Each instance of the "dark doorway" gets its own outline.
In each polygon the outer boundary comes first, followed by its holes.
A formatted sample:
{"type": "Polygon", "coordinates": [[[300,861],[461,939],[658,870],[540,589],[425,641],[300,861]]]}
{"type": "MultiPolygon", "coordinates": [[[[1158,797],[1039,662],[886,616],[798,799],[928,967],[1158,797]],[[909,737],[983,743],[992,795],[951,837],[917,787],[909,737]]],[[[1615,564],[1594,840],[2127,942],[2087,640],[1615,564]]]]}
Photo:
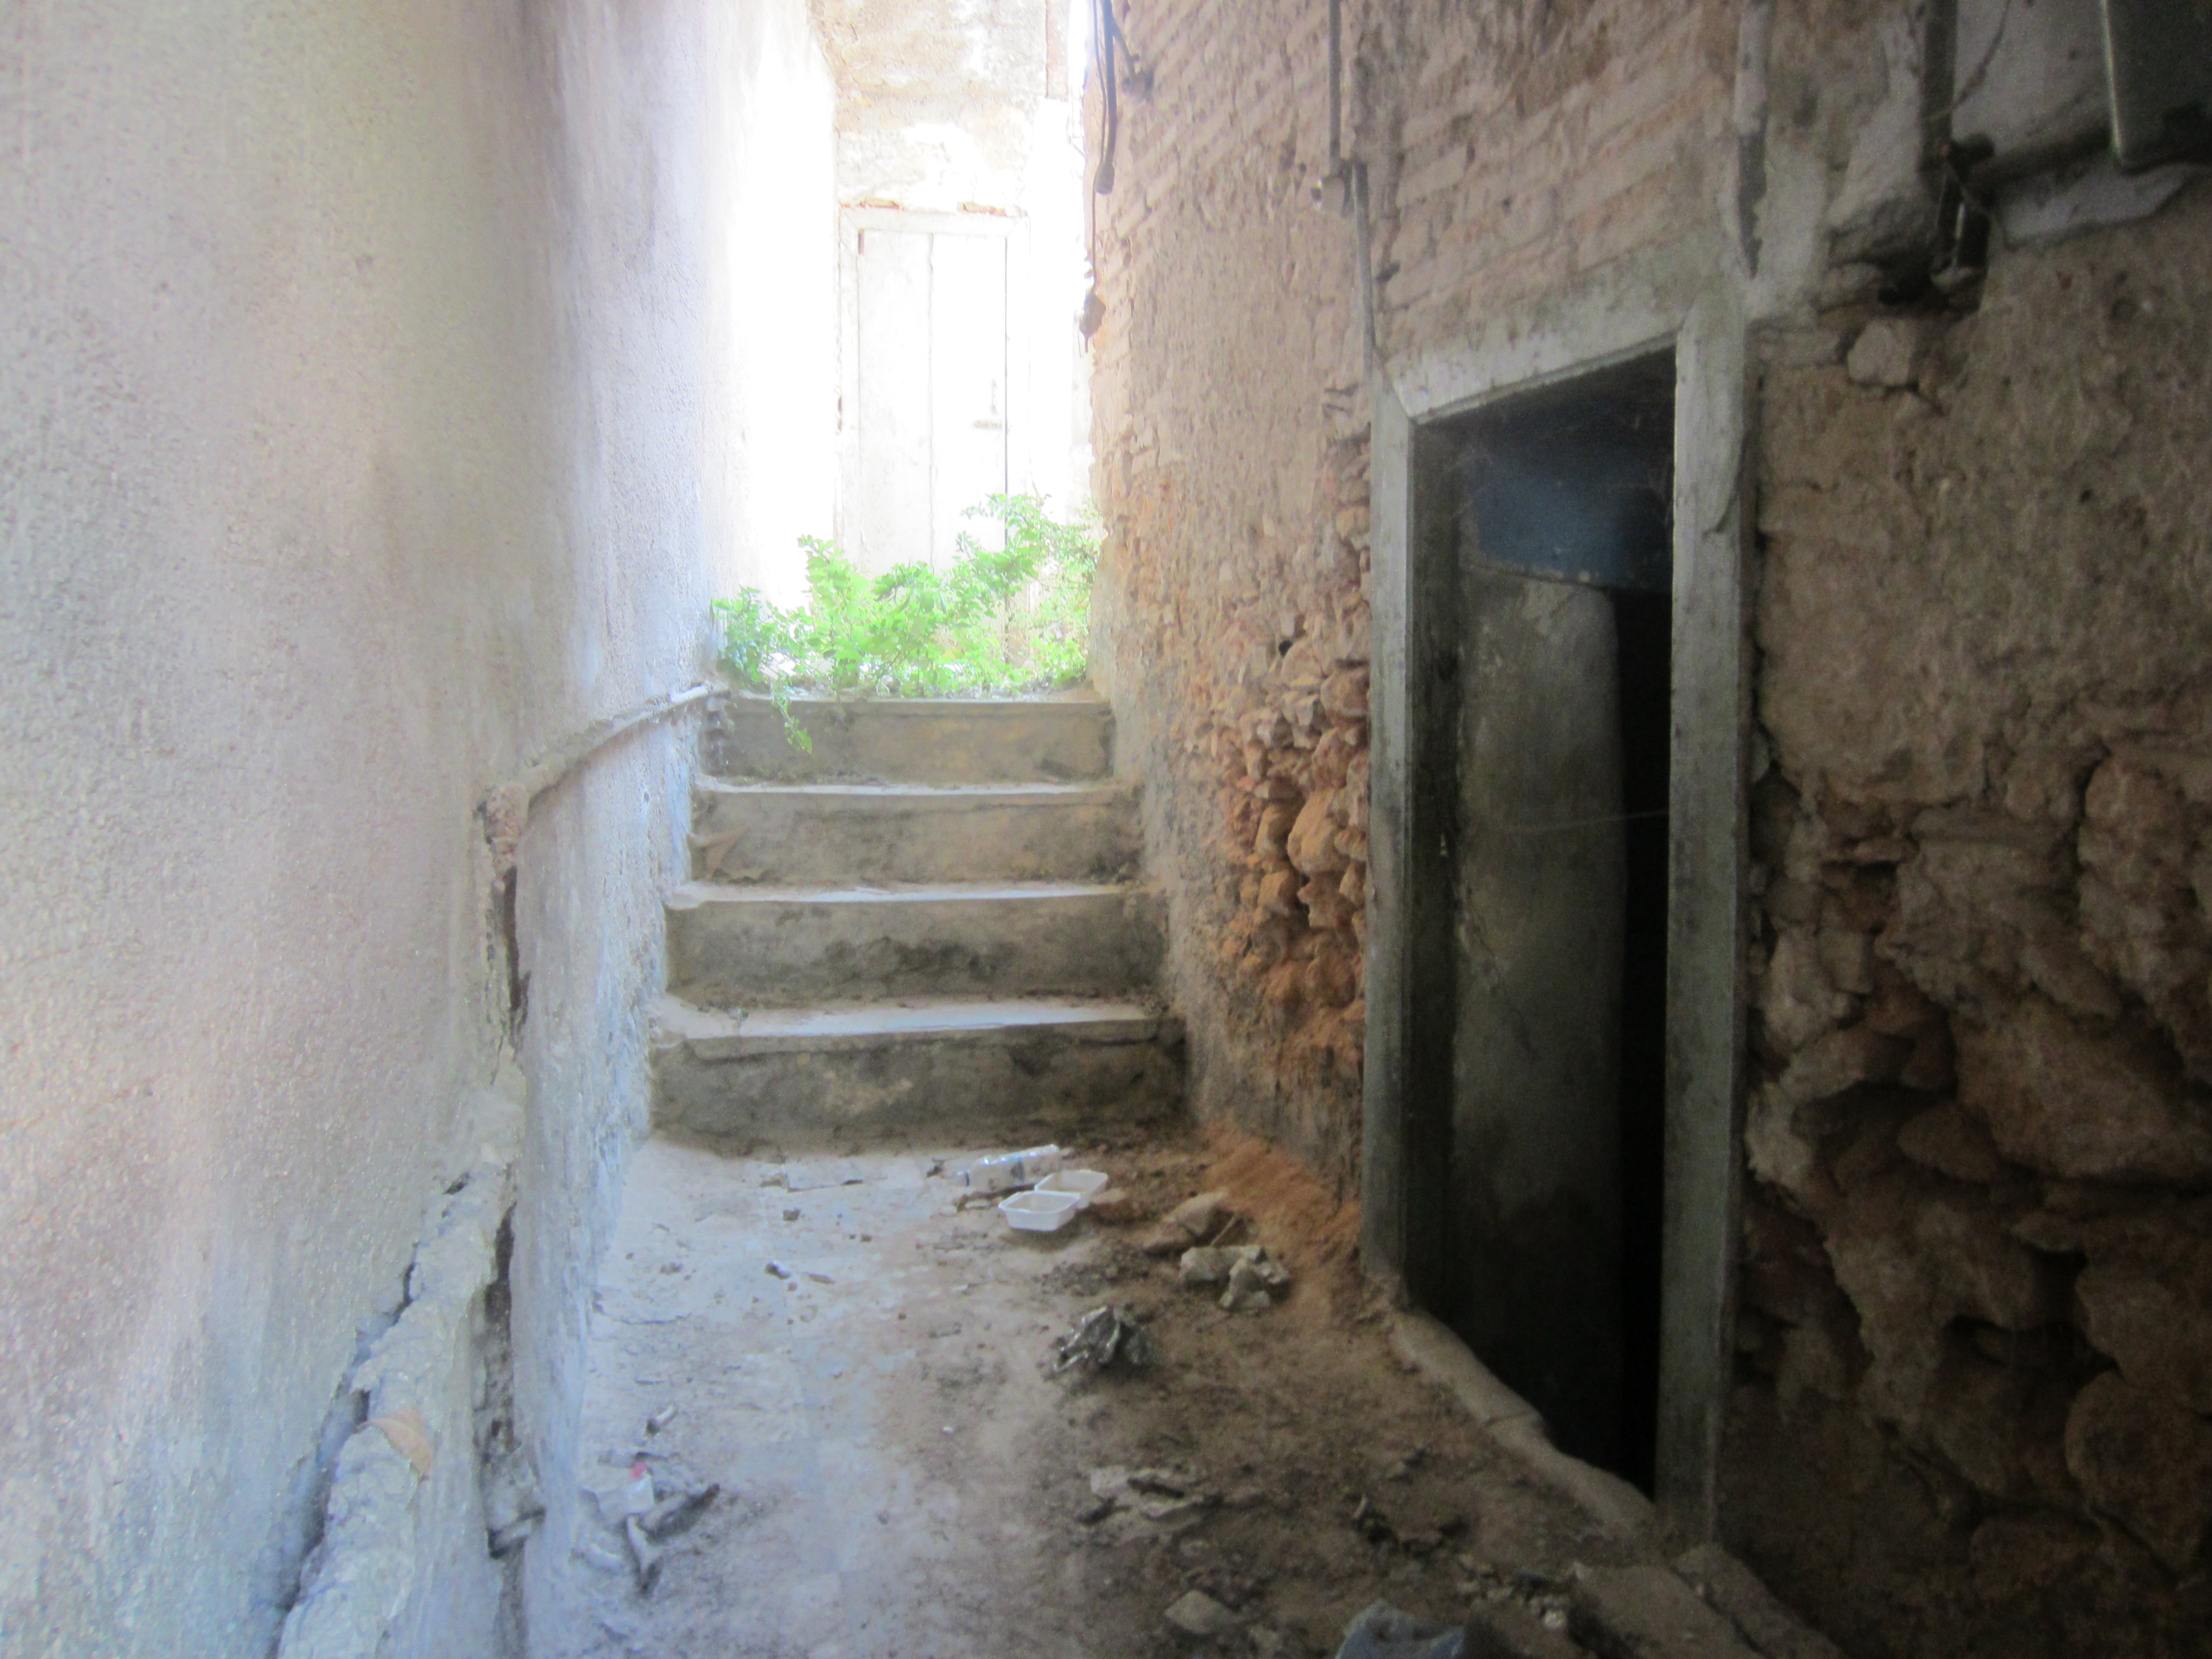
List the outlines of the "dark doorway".
{"type": "Polygon", "coordinates": [[[1449,1186],[1437,1241],[1449,1260],[1415,1276],[1425,1298],[1498,1375],[1543,1413],[1560,1447],[1651,1489],[1656,1448],[1667,1003],[1674,363],[1669,351],[1486,406],[1443,428],[1456,606],[1455,793],[1446,860],[1452,915],[1449,1186]]]}

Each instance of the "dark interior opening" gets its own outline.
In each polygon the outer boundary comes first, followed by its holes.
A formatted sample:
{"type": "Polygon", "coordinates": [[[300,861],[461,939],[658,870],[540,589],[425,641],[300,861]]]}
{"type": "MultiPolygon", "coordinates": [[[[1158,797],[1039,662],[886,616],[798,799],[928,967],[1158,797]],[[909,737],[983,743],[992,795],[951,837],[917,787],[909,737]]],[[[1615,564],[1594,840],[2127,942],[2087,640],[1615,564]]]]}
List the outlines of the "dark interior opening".
{"type": "Polygon", "coordinates": [[[1651,1490],[1656,1457],[1662,1280],[1671,737],[1673,355],[1665,351],[1492,404],[1447,424],[1430,480],[1451,502],[1434,522],[1454,573],[1449,722],[1456,783],[1438,826],[1449,846],[1429,879],[1449,888],[1451,1006],[1432,1001],[1431,1036],[1448,1048],[1449,1186],[1433,1245],[1449,1259],[1408,1274],[1417,1295],[1545,1416],[1556,1444],[1651,1490]]]}

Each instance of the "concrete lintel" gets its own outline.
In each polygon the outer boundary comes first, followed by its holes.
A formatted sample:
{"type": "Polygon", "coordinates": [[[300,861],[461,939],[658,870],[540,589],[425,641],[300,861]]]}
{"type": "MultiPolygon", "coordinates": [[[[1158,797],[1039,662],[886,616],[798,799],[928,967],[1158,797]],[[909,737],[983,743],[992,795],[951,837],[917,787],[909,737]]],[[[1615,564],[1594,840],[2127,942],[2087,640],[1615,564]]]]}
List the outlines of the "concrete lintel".
{"type": "Polygon", "coordinates": [[[1676,334],[1711,278],[1715,258],[1702,239],[1687,240],[1628,255],[1524,303],[1501,310],[1457,341],[1389,359],[1384,370],[1389,394],[1413,424],[1448,418],[1497,396],[1525,391],[1662,348],[1676,334]]]}

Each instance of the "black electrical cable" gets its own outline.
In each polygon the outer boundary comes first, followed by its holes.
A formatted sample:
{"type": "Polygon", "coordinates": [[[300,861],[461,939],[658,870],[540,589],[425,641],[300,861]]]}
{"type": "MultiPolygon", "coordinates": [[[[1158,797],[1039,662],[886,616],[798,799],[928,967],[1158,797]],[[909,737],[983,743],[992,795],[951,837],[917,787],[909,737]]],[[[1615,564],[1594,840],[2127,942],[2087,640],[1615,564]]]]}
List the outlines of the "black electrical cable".
{"type": "Polygon", "coordinates": [[[1097,24],[1093,32],[1094,59],[1099,68],[1104,105],[1104,131],[1102,158],[1093,179],[1094,194],[1109,194],[1114,187],[1118,135],[1118,94],[1115,62],[1115,46],[1121,35],[1112,11],[1113,0],[1097,0],[1097,24]]]}

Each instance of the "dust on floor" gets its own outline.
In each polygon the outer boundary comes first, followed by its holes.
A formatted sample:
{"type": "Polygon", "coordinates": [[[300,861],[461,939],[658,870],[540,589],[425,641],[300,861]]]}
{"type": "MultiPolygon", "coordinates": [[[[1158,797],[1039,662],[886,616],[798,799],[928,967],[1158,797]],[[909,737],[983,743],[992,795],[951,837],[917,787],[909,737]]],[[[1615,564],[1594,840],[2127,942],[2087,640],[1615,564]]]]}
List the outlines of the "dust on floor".
{"type": "Polygon", "coordinates": [[[532,1632],[537,1659],[1058,1659],[1333,1654],[1349,1618],[1374,1600],[1452,1620],[1475,1597],[1515,1592],[1541,1608],[1571,1565],[1628,1557],[1477,1431],[1455,1403],[1391,1352],[1382,1310],[1362,1296],[1350,1266],[1345,1216],[1286,1164],[1184,1137],[1079,1149],[1148,1215],[1224,1182],[1249,1221],[1239,1241],[1263,1243],[1296,1276],[1286,1297],[1261,1311],[1229,1314],[1137,1244],[1141,1229],[1084,1218],[1059,1235],[1015,1233],[988,1204],[956,1208],[963,1148],[758,1161],[658,1139],[640,1152],[599,1290],[583,1428],[590,1490],[558,1616],[532,1632]],[[640,1593],[619,1519],[623,1487],[641,1460],[661,1493],[718,1484],[720,1493],[693,1528],[672,1538],[652,1592],[640,1593]],[[1053,1373],[1057,1340],[1086,1311],[1111,1301],[1142,1320],[1159,1354],[1144,1370],[1053,1373]],[[1177,1603],[1186,1625],[1228,1613],[1220,1634],[1200,1638],[1167,1618],[1177,1603]],[[1126,1487],[1112,1470],[1160,1471],[1126,1487]]]}

